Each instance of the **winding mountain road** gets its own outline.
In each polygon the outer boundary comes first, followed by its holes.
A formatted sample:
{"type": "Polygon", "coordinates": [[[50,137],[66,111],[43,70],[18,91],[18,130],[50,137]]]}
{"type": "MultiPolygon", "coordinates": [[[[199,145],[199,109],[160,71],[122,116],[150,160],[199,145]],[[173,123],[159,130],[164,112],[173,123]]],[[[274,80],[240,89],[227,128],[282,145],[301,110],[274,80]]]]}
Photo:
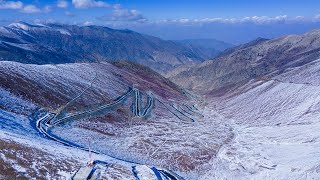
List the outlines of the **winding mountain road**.
{"type": "MultiPolygon", "coordinates": [[[[61,123],[69,120],[73,120],[80,116],[89,114],[90,115],[96,112],[106,109],[111,108],[124,102],[134,91],[135,96],[136,94],[135,105],[136,111],[140,116],[144,117],[149,114],[153,106],[154,101],[152,96],[148,95],[148,104],[147,104],[144,112],[140,115],[139,112],[140,105],[138,106],[139,100],[137,99],[140,95],[137,89],[130,89],[126,93],[120,96],[113,102],[109,104],[105,105],[89,110],[82,112],[76,113],[66,117],[60,118],[62,119],[56,118],[56,113],[48,113],[44,116],[36,121],[36,128],[43,136],[67,146],[79,149],[97,154],[101,154],[123,162],[129,163],[133,165],[133,167],[141,165],[139,163],[115,157],[96,151],[90,149],[65,140],[50,133],[50,129],[57,125],[61,123]]],[[[166,179],[171,180],[182,180],[183,178],[172,172],[167,170],[158,169],[154,167],[149,168],[153,171],[158,180],[166,179]]],[[[93,164],[110,164],[104,161],[96,160],[93,164]]],[[[96,170],[94,165],[91,171],[87,178],[91,179],[90,178],[96,170]]],[[[133,171],[132,170],[133,175],[138,179],[140,179],[139,174],[133,171]]]]}

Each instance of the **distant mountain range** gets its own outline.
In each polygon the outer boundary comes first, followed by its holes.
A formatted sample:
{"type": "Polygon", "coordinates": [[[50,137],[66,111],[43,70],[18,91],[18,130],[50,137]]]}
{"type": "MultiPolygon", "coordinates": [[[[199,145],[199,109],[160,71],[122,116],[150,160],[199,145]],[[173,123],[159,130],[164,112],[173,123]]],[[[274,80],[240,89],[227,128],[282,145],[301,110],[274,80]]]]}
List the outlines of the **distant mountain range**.
{"type": "Polygon", "coordinates": [[[229,46],[228,44],[216,41],[204,41],[188,40],[180,42],[162,40],[162,39],[151,36],[145,35],[129,30],[117,30],[105,27],[97,26],[82,26],[54,24],[44,24],[33,25],[23,22],[19,22],[0,28],[0,61],[15,61],[25,63],[40,64],[55,63],[53,64],[80,62],[90,62],[113,61],[125,60],[135,62],[149,67],[160,72],[166,72],[180,65],[186,64],[203,62],[206,59],[215,55],[222,49],[229,46]],[[212,50],[212,47],[217,47],[219,50],[212,50]],[[208,49],[203,47],[208,45],[208,49]]]}
{"type": "Polygon", "coordinates": [[[225,88],[234,86],[240,83],[244,83],[256,78],[268,78],[275,75],[278,75],[292,68],[306,64],[316,60],[320,57],[320,30],[315,30],[301,35],[290,35],[271,40],[260,38],[246,44],[229,49],[225,51],[219,56],[212,61],[208,61],[180,70],[176,73],[172,72],[171,80],[187,88],[203,93],[212,93],[226,90],[225,88]]]}
{"type": "Polygon", "coordinates": [[[227,49],[234,47],[235,45],[224,42],[219,40],[213,39],[187,39],[183,40],[178,40],[174,41],[182,44],[185,46],[189,47],[193,52],[197,54],[201,54],[205,59],[210,59],[214,58],[220,54],[227,49]]]}

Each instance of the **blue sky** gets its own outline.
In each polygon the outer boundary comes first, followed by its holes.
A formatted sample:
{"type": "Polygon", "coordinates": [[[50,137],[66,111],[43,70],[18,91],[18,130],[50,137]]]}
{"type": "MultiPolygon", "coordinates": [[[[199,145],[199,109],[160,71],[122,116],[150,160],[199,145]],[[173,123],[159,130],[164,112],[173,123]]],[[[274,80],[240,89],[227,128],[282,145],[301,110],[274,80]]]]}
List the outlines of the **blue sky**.
{"type": "Polygon", "coordinates": [[[243,43],[259,37],[271,38],[281,36],[286,34],[301,33],[320,27],[320,0],[51,0],[47,1],[39,0],[0,0],[0,25],[6,25],[16,21],[25,21],[31,23],[39,23],[52,22],[83,25],[102,25],[122,29],[126,28],[167,39],[210,38],[214,38],[230,42],[236,44],[243,43]]]}

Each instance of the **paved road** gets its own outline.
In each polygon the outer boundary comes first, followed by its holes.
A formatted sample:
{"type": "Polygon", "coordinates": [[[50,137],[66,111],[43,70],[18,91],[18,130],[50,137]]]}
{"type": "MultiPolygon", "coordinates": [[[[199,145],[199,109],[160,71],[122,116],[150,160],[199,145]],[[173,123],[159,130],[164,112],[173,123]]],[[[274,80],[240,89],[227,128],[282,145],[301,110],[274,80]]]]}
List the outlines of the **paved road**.
{"type": "Polygon", "coordinates": [[[116,106],[122,104],[134,91],[133,89],[129,89],[126,93],[120,96],[113,102],[109,104],[104,105],[96,108],[87,110],[87,111],[80,112],[70,115],[69,116],[58,119],[53,120],[53,123],[52,121],[48,121],[50,122],[49,124],[53,126],[61,123],[62,122],[77,119],[78,117],[81,118],[86,115],[89,116],[93,116],[94,114],[95,113],[106,110],[111,109],[116,106]]]}
{"type": "MultiPolygon", "coordinates": [[[[48,128],[51,128],[47,126],[43,123],[49,122],[47,121],[54,116],[52,113],[47,113],[44,117],[39,119],[37,122],[36,126],[39,132],[50,139],[65,145],[71,147],[87,151],[89,151],[96,154],[102,154],[118,160],[121,161],[129,163],[134,165],[133,167],[140,165],[139,163],[122,159],[114,157],[95,151],[89,150],[89,149],[72,143],[72,144],[62,139],[60,139],[52,135],[48,132],[48,128]]],[[[183,178],[172,172],[167,170],[159,169],[153,167],[149,169],[152,169],[154,173],[158,180],[168,179],[169,180],[183,180],[183,178]]],[[[104,161],[96,160],[93,163],[93,167],[89,174],[88,173],[87,179],[89,179],[92,177],[96,170],[95,165],[99,164],[108,166],[110,163],[104,161]]],[[[138,179],[140,179],[139,174],[137,174],[134,170],[134,168],[132,168],[132,172],[134,176],[138,179]]]]}
{"type": "Polygon", "coordinates": [[[144,109],[144,111],[141,115],[142,117],[146,117],[149,113],[150,115],[150,112],[154,104],[154,98],[152,96],[148,95],[147,105],[144,109]]]}
{"type": "Polygon", "coordinates": [[[105,111],[110,110],[119,105],[123,104],[128,97],[134,93],[134,97],[133,110],[134,115],[140,117],[145,117],[152,112],[151,111],[151,110],[153,106],[153,101],[154,103],[153,97],[149,95],[147,95],[148,99],[148,103],[144,111],[145,112],[142,112],[141,103],[141,95],[139,90],[137,89],[129,89],[126,93],[118,97],[114,102],[92,109],[91,109],[84,111],[75,113],[62,118],[58,118],[47,121],[49,125],[54,126],[67,121],[83,118],[88,117],[93,117],[98,114],[105,114],[104,110],[105,111]]]}

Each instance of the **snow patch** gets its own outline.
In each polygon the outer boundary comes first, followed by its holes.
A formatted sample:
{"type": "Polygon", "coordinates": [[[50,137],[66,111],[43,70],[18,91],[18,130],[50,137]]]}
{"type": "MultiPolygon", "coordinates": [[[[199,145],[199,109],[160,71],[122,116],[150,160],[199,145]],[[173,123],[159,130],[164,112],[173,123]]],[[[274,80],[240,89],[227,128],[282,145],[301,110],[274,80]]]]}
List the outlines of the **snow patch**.
{"type": "Polygon", "coordinates": [[[16,28],[21,29],[27,31],[31,29],[32,28],[28,25],[24,23],[13,23],[8,26],[8,27],[12,28],[16,28]]]}

